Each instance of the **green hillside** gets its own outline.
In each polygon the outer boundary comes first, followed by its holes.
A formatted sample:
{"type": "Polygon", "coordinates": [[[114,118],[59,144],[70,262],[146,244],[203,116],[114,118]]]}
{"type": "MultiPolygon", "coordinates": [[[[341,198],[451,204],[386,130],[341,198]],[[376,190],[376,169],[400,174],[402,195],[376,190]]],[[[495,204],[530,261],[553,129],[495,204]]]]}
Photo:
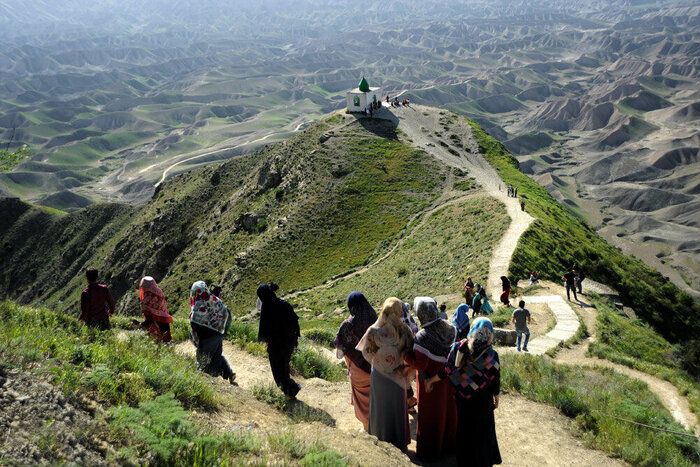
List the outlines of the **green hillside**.
{"type": "Polygon", "coordinates": [[[225,163],[172,178],[160,188],[146,206],[97,205],[63,216],[10,199],[2,201],[9,222],[1,229],[2,245],[2,295],[25,302],[40,301],[74,313],[84,279],[81,272],[88,263],[98,268],[119,299],[120,312],[135,313],[137,281],[146,273],[155,276],[161,283],[174,311],[188,308],[189,285],[199,279],[223,284],[226,299],[237,314],[253,308],[255,288],[261,281],[276,280],[284,290],[305,289],[364,264],[384,253],[401,236],[410,218],[428,206],[442,192],[446,170],[425,153],[399,142],[389,121],[366,129],[352,118],[334,116],[285,141],[225,163]],[[322,144],[318,138],[328,131],[334,135],[322,144]]]}

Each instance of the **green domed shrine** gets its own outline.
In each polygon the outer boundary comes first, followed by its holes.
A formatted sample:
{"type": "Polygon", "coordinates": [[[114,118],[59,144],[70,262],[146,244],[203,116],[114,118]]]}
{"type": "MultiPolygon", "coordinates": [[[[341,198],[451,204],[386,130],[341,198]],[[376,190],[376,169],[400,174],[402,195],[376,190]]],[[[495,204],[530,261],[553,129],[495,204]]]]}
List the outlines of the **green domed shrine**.
{"type": "Polygon", "coordinates": [[[350,112],[359,112],[364,113],[371,103],[375,103],[381,100],[380,87],[370,87],[369,83],[363,74],[357,88],[347,91],[347,110],[350,112]]]}

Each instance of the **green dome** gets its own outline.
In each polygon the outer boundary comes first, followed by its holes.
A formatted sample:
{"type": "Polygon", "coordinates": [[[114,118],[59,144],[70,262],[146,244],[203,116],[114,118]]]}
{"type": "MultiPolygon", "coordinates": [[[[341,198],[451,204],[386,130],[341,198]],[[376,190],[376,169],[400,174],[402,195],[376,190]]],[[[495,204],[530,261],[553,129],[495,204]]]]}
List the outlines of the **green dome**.
{"type": "Polygon", "coordinates": [[[359,90],[363,92],[367,92],[370,91],[370,88],[368,83],[364,76],[363,76],[359,84],[359,90]]]}

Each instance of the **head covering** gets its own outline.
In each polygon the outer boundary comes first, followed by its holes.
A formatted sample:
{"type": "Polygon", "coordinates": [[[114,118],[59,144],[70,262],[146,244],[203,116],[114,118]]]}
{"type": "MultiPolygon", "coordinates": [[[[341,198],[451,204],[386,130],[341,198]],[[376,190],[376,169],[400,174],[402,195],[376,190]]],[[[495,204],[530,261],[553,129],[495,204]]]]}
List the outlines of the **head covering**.
{"type": "Polygon", "coordinates": [[[456,311],[452,319],[452,321],[458,332],[459,333],[466,331],[469,327],[469,318],[468,314],[470,307],[466,304],[463,303],[458,306],[456,311]]]}
{"type": "Polygon", "coordinates": [[[478,317],[473,322],[469,333],[467,337],[469,341],[469,346],[473,354],[476,355],[482,351],[485,348],[491,345],[494,334],[494,328],[490,319],[485,317],[478,317]]]}
{"type": "Polygon", "coordinates": [[[347,355],[354,364],[368,373],[371,368],[370,364],[366,361],[360,352],[355,348],[364,335],[366,331],[377,319],[377,315],[375,311],[361,292],[354,291],[348,296],[347,303],[350,315],[341,325],[336,336],[334,343],[337,349],[336,354],[337,358],[342,358],[347,355]]]}
{"type": "Polygon", "coordinates": [[[402,302],[398,298],[392,297],[384,301],[379,318],[373,325],[369,327],[356,347],[357,350],[361,351],[364,357],[372,366],[404,389],[408,386],[403,358],[404,353],[413,348],[413,333],[407,325],[401,319],[403,308],[402,302]]]}
{"type": "Polygon", "coordinates": [[[406,303],[407,302],[402,302],[402,313],[401,318],[404,323],[410,328],[411,332],[415,335],[419,330],[419,329],[410,311],[410,304],[406,303]]]}
{"type": "Polygon", "coordinates": [[[258,297],[259,297],[263,304],[268,303],[272,303],[279,299],[278,298],[270,285],[266,284],[261,284],[257,289],[256,293],[258,297]]]}
{"type": "Polygon", "coordinates": [[[511,285],[509,279],[505,276],[501,276],[500,278],[502,282],[502,283],[503,290],[507,290],[506,289],[511,287],[511,285]]]}
{"type": "MultiPolygon", "coordinates": [[[[219,298],[213,295],[208,289],[204,281],[196,281],[191,288],[191,305],[190,322],[216,331],[221,334],[225,334],[231,319],[231,313],[219,298]]],[[[193,338],[197,344],[197,338],[193,333],[193,338]]]]}
{"type": "Polygon", "coordinates": [[[455,343],[450,350],[445,369],[449,379],[456,388],[458,394],[468,400],[478,392],[488,387],[500,374],[500,364],[498,355],[491,345],[493,334],[493,326],[489,318],[479,317],[474,322],[467,338],[455,343]]]}
{"type": "Polygon", "coordinates": [[[146,276],[140,281],[139,290],[139,294],[141,310],[145,318],[150,317],[153,321],[161,323],[172,323],[173,319],[168,312],[164,294],[155,281],[151,276],[146,276]]]}
{"type": "Polygon", "coordinates": [[[437,306],[436,302],[431,297],[416,297],[414,300],[414,308],[421,323],[422,329],[415,335],[414,351],[419,351],[423,353],[433,360],[440,362],[446,362],[450,347],[455,340],[456,330],[448,321],[439,318],[437,306]]]}
{"type": "Polygon", "coordinates": [[[298,318],[292,306],[288,302],[277,297],[271,286],[267,284],[261,284],[257,289],[257,294],[262,303],[261,308],[258,336],[258,341],[263,341],[268,343],[268,351],[272,350],[283,349],[287,350],[295,347],[300,333],[298,318]]]}

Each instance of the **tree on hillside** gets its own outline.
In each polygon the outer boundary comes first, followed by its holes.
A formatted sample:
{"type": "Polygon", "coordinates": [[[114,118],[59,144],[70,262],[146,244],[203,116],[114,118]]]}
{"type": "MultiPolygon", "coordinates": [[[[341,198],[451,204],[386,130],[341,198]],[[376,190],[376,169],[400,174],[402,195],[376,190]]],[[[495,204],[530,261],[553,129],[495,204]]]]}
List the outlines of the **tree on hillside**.
{"type": "Polygon", "coordinates": [[[4,149],[0,151],[0,172],[5,172],[10,170],[20,163],[21,161],[30,156],[31,152],[27,145],[25,144],[13,150],[10,150],[10,146],[14,139],[15,129],[13,128],[11,136],[4,149]]]}

